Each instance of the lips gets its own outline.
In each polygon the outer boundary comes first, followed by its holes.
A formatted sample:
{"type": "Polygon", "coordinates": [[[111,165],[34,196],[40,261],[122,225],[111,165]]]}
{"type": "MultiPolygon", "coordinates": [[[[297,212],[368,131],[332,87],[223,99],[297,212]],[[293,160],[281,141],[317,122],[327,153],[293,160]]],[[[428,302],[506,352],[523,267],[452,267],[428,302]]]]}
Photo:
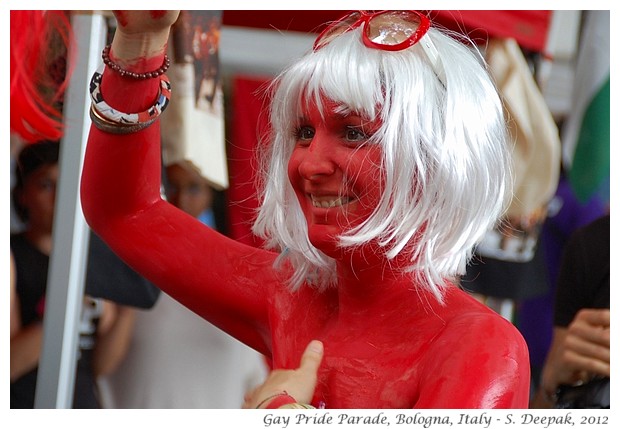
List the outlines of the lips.
{"type": "Polygon", "coordinates": [[[315,208],[330,208],[339,207],[348,204],[355,199],[351,197],[345,196],[322,196],[310,195],[310,197],[312,204],[315,208]]]}

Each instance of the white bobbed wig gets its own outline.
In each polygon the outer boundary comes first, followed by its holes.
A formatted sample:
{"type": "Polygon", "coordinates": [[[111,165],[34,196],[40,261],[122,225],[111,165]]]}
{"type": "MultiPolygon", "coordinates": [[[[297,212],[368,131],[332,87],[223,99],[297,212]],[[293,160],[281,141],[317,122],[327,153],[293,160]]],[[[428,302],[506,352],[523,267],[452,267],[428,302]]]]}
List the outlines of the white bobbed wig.
{"type": "Polygon", "coordinates": [[[295,145],[295,131],[304,99],[321,104],[321,96],[326,97],[371,120],[380,118],[382,125],[369,144],[379,144],[383,150],[384,189],[381,200],[369,218],[340,237],[340,246],[358,246],[373,240],[388,260],[405,255],[408,262],[403,269],[411,273],[420,286],[430,290],[441,302],[447,281],[463,273],[474,247],[501,216],[510,197],[510,162],[507,131],[500,98],[478,51],[432,27],[424,37],[430,37],[437,49],[442,70],[434,70],[419,42],[406,50],[390,52],[364,46],[359,28],[338,37],[317,51],[309,53],[282,73],[274,82],[270,115],[272,135],[264,161],[261,207],[252,231],[265,240],[267,247],[281,252],[278,263],[289,260],[294,270],[290,283],[294,289],[306,283],[321,288],[336,283],[335,261],[318,250],[309,242],[306,221],[287,175],[287,164],[295,145]]]}

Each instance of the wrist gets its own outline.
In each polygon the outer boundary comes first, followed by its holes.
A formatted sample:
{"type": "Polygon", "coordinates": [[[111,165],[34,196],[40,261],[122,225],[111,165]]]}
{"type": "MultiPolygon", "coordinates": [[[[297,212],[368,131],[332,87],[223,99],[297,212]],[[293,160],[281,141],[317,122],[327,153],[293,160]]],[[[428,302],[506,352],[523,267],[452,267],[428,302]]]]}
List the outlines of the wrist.
{"type": "Polygon", "coordinates": [[[557,384],[547,383],[542,383],[541,386],[542,395],[546,401],[551,403],[555,403],[557,399],[557,388],[558,390],[557,384]]]}
{"type": "Polygon", "coordinates": [[[554,404],[557,400],[557,389],[550,390],[543,388],[543,396],[545,400],[549,403],[554,404]]]}
{"type": "Polygon", "coordinates": [[[265,408],[268,409],[278,409],[282,407],[296,403],[296,399],[284,392],[283,394],[279,395],[268,402],[265,408]]]}
{"type": "Polygon", "coordinates": [[[112,42],[110,54],[111,58],[124,69],[139,72],[143,72],[152,70],[160,65],[165,54],[170,28],[155,32],[143,33],[124,33],[118,30],[112,42]]]}
{"type": "Polygon", "coordinates": [[[261,408],[268,409],[276,409],[288,404],[296,403],[296,400],[285,391],[269,396],[260,402],[256,407],[257,409],[261,408]]]}
{"type": "Polygon", "coordinates": [[[266,409],[314,409],[313,405],[305,404],[301,404],[297,402],[295,398],[289,395],[285,390],[281,392],[268,397],[259,403],[256,407],[257,409],[261,408],[266,409]]]}

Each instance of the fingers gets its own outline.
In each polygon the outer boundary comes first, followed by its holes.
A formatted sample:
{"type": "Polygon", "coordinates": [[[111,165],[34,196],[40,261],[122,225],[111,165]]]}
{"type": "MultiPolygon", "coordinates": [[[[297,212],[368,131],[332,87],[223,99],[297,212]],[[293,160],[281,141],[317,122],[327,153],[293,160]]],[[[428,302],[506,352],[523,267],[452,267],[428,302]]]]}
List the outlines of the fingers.
{"type": "MultiPolygon", "coordinates": [[[[574,368],[586,373],[609,377],[610,375],[610,364],[608,359],[606,360],[598,359],[582,355],[583,354],[576,353],[570,350],[566,350],[563,358],[566,365],[570,368],[574,368]]],[[[581,376],[580,381],[589,378],[581,376]]]]}
{"type": "Polygon", "coordinates": [[[317,374],[323,358],[324,352],[324,348],[322,342],[316,340],[309,343],[303,353],[300,360],[300,364],[298,368],[289,370],[277,369],[272,371],[262,385],[246,393],[244,400],[243,408],[255,408],[259,406],[263,407],[269,405],[265,401],[284,392],[291,396],[301,403],[309,403],[312,399],[318,378],[317,374]]]}
{"type": "Polygon", "coordinates": [[[610,309],[582,309],[576,314],[575,320],[584,321],[590,325],[603,327],[604,328],[608,328],[610,325],[610,309]]]}
{"type": "Polygon", "coordinates": [[[300,365],[298,369],[294,371],[295,375],[295,382],[286,388],[288,392],[301,403],[309,403],[312,399],[318,380],[318,371],[322,361],[324,353],[323,343],[319,341],[315,340],[308,344],[300,360],[300,365]]]}
{"type": "Polygon", "coordinates": [[[115,10],[113,12],[117,21],[119,30],[131,33],[149,31],[157,31],[171,26],[178,18],[180,11],[175,11],[153,10],[149,11],[143,10],[115,10]]]}
{"type": "Polygon", "coordinates": [[[608,346],[602,346],[596,343],[584,340],[576,336],[568,335],[565,342],[565,347],[563,356],[563,360],[568,367],[604,376],[609,376],[610,370],[610,350],[608,346]]]}
{"type": "Polygon", "coordinates": [[[568,367],[577,370],[605,376],[609,376],[610,366],[610,335],[609,322],[610,314],[608,309],[584,309],[579,312],[569,327],[564,342],[563,360],[568,367]]]}
{"type": "Polygon", "coordinates": [[[118,24],[112,43],[112,51],[116,62],[123,66],[131,65],[137,62],[164,55],[169,38],[170,26],[178,19],[179,11],[160,11],[126,10],[124,11],[114,11],[118,24]]]}
{"type": "Polygon", "coordinates": [[[609,310],[599,310],[587,309],[579,312],[568,328],[568,335],[573,338],[581,339],[586,342],[592,343],[609,349],[610,345],[609,314],[609,310]]]}
{"type": "Polygon", "coordinates": [[[608,330],[604,332],[589,333],[588,335],[583,335],[583,333],[569,333],[566,338],[565,343],[565,348],[579,354],[603,360],[609,362],[610,354],[610,345],[609,332],[608,330]]]}
{"type": "Polygon", "coordinates": [[[301,359],[299,370],[304,372],[316,374],[320,366],[323,357],[324,351],[323,343],[317,340],[314,340],[309,343],[304,352],[301,359]]]}

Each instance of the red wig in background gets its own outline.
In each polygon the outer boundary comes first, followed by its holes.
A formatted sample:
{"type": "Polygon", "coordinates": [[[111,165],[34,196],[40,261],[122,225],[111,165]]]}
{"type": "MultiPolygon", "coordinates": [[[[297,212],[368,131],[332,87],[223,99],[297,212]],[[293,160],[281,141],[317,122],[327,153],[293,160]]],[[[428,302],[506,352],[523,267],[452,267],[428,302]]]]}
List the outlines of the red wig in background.
{"type": "Polygon", "coordinates": [[[63,11],[11,10],[10,15],[10,74],[11,78],[10,101],[10,121],[11,132],[16,134],[27,143],[46,139],[51,140],[58,140],[63,134],[62,113],[62,98],[68,82],[70,68],[67,63],[67,58],[71,58],[70,52],[73,36],[68,13],[63,11]]]}

